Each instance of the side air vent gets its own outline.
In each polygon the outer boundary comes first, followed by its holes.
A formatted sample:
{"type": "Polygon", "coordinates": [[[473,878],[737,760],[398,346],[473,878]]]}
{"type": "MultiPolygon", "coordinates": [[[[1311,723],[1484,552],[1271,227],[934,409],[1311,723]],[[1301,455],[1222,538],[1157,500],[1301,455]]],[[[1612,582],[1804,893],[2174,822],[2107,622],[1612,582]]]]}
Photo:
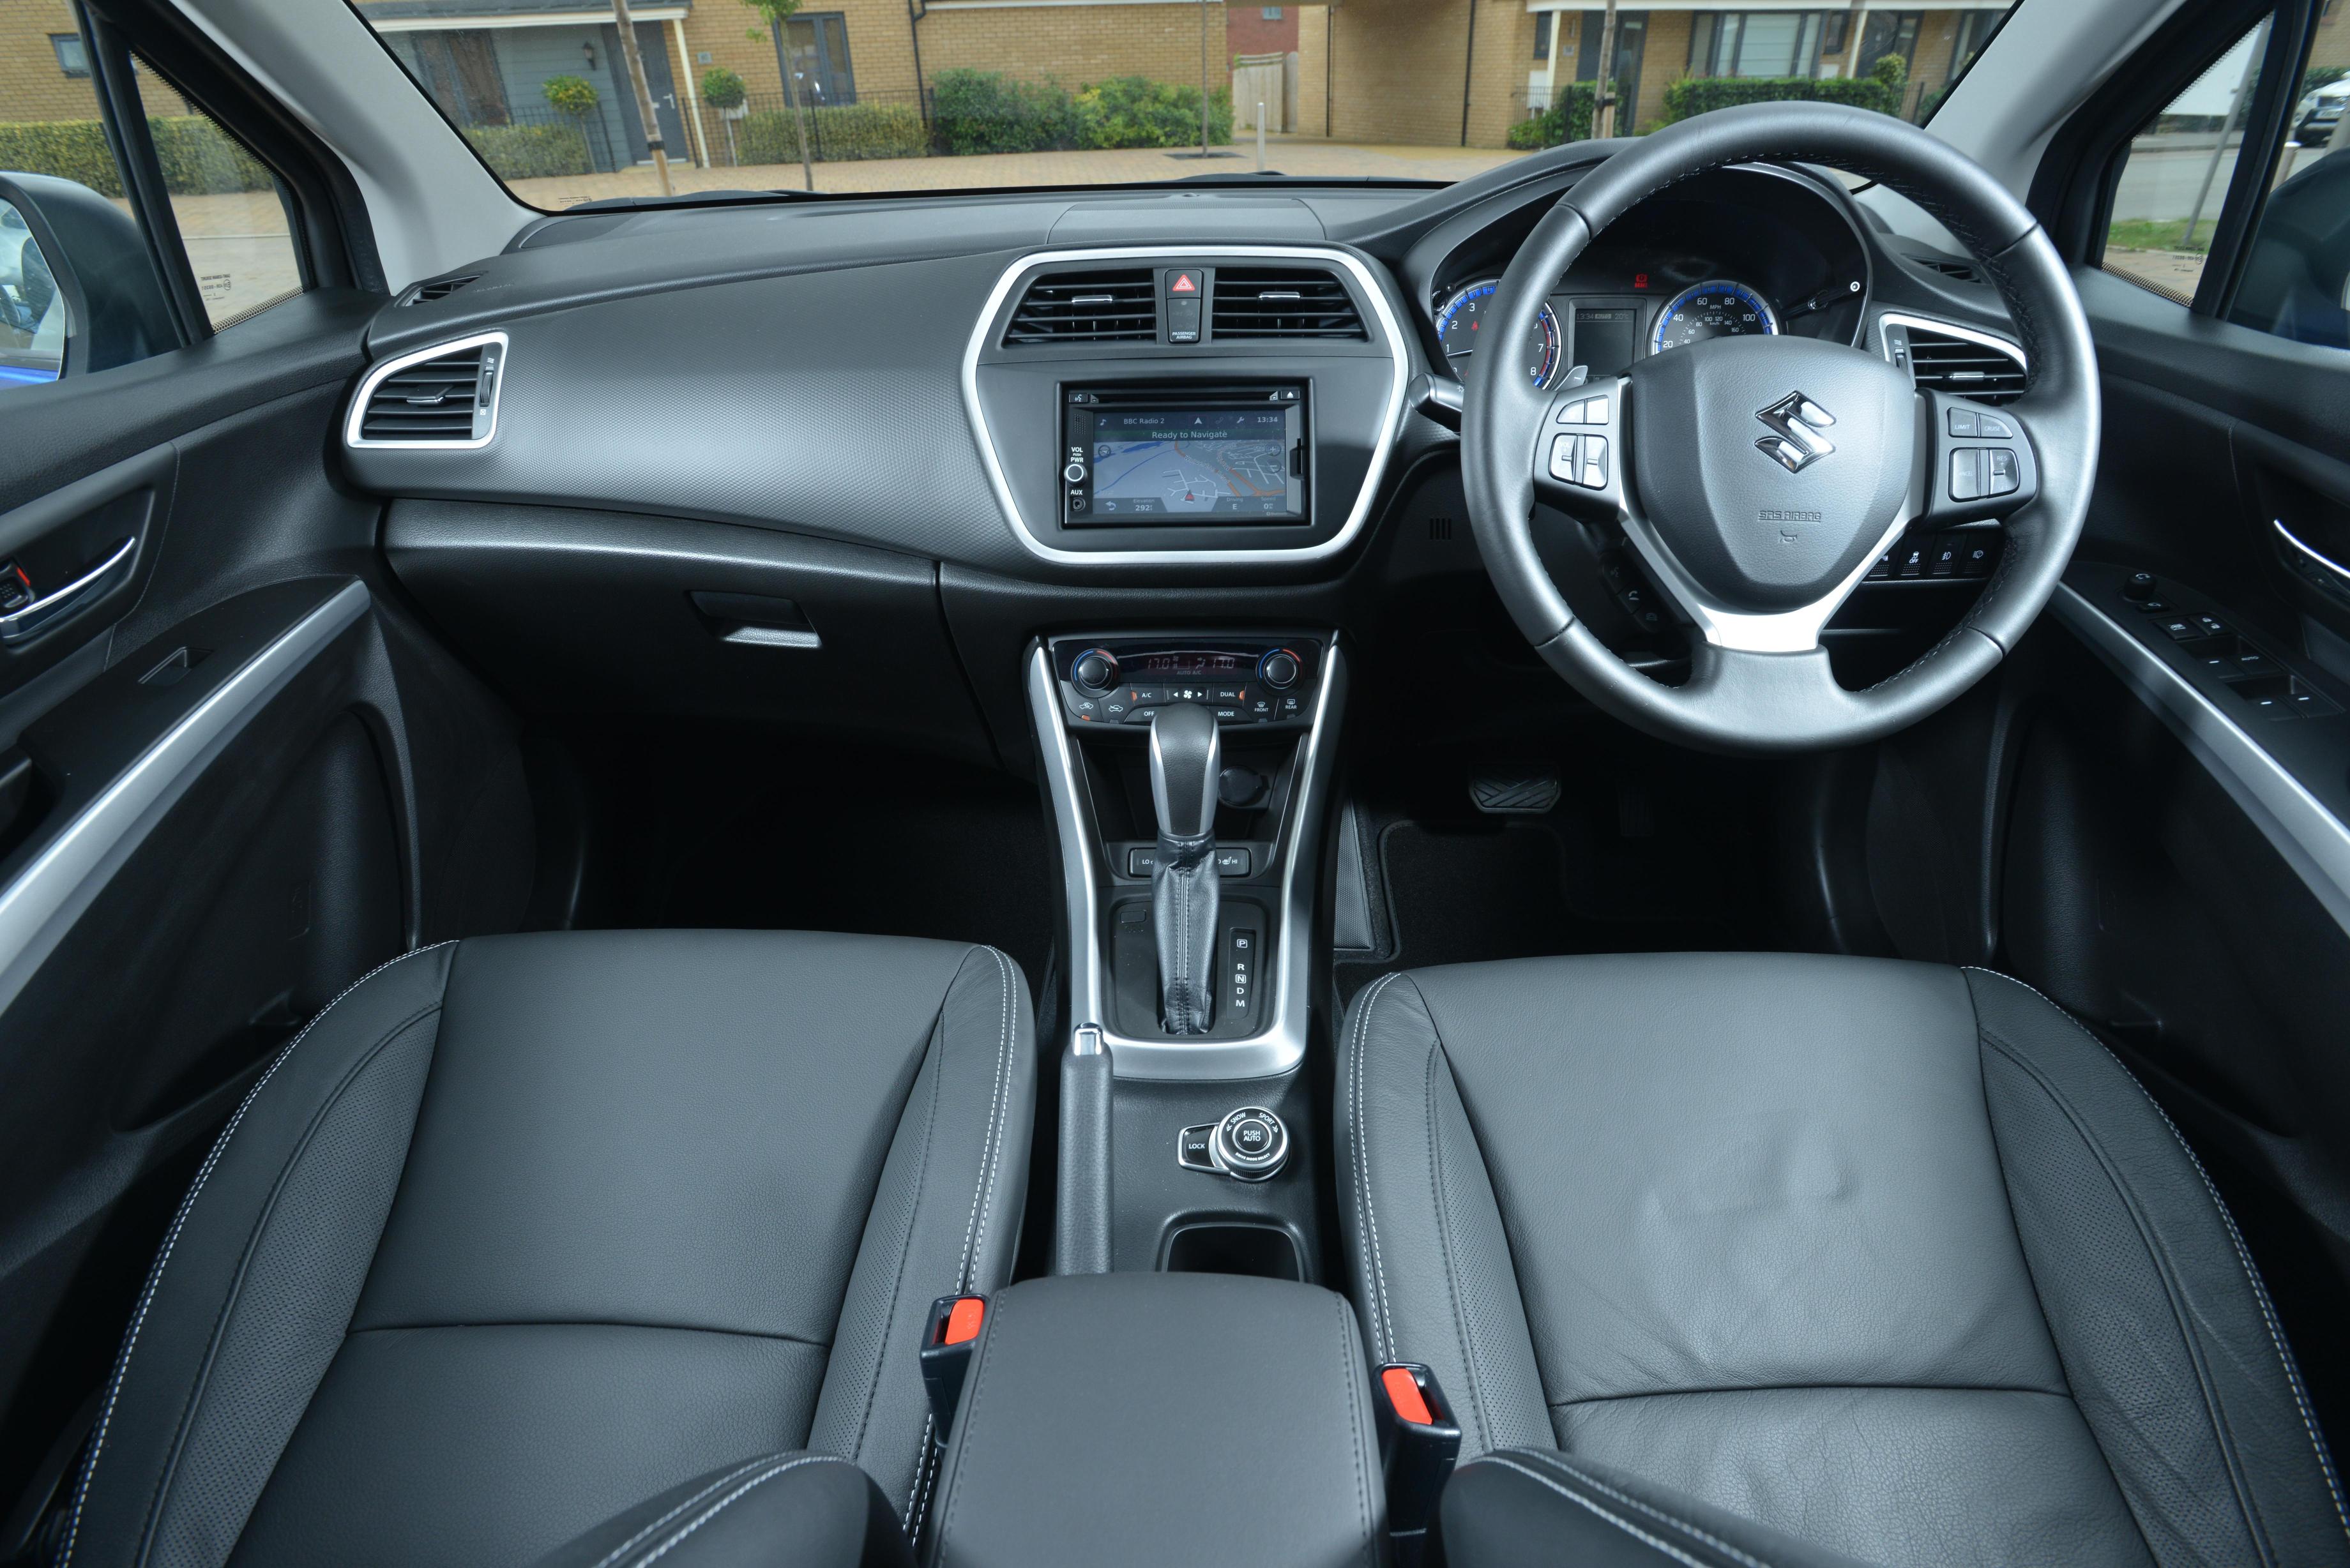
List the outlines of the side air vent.
{"type": "Polygon", "coordinates": [[[1960,259],[1912,253],[1907,258],[1922,269],[1959,282],[1979,283],[1982,280],[1972,264],[1960,259]]]}
{"type": "Polygon", "coordinates": [[[2012,352],[1974,341],[1916,327],[1908,328],[1910,359],[1917,386],[1995,404],[2005,404],[2022,396],[2028,386],[2023,366],[2012,352]]]}
{"type": "Polygon", "coordinates": [[[464,447],[484,445],[494,431],[505,338],[500,334],[449,345],[395,360],[370,375],[347,435],[354,445],[464,447]]]}
{"type": "Polygon", "coordinates": [[[1155,341],[1158,336],[1155,274],[1147,268],[1124,271],[1045,274],[1030,284],[1004,336],[1007,344],[1155,341]]]}
{"type": "Polygon", "coordinates": [[[1211,335],[1217,339],[1364,339],[1367,336],[1359,313],[1343,284],[1334,275],[1317,269],[1289,267],[1222,267],[1214,275],[1211,335]]]}
{"type": "Polygon", "coordinates": [[[464,275],[432,280],[417,286],[401,304],[413,305],[435,301],[445,297],[476,280],[480,275],[464,275]]]}

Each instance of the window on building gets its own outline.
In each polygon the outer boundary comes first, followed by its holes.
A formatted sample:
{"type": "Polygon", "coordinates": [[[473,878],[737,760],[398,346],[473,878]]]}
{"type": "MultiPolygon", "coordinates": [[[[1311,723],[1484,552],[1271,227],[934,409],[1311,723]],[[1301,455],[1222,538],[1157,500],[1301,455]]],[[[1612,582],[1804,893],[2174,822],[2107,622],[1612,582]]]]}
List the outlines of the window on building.
{"type": "Polygon", "coordinates": [[[405,38],[423,85],[447,116],[462,127],[504,126],[512,123],[512,115],[494,35],[486,30],[420,31],[405,38]]]}
{"type": "Polygon", "coordinates": [[[857,101],[854,73],[849,53],[846,16],[841,13],[795,16],[785,26],[785,37],[795,89],[808,105],[816,107],[847,105],[857,101]]]}
{"type": "Polygon", "coordinates": [[[209,322],[216,331],[301,292],[305,286],[282,188],[276,175],[228,130],[185,98],[142,60],[137,84],[184,253],[209,322]]]}
{"type": "Polygon", "coordinates": [[[1261,19],[1269,22],[1280,22],[1284,16],[1283,6],[1265,6],[1261,8],[1261,19]]]}
{"type": "Polygon", "coordinates": [[[1867,15],[1853,74],[1859,77],[1868,75],[1880,60],[1889,56],[1898,56],[1912,67],[1923,14],[1917,12],[1872,12],[1867,15]]]}
{"type": "Polygon", "coordinates": [[[1970,66],[2005,16],[2001,12],[1970,11],[1960,13],[1956,29],[1948,77],[1953,82],[1970,66]]]}
{"type": "Polygon", "coordinates": [[[1814,75],[1822,51],[1827,13],[1799,11],[1700,13],[1693,18],[1690,49],[1690,74],[1710,77],[1762,78],[1807,78],[1814,75]]]}
{"type": "Polygon", "coordinates": [[[1839,10],[1824,13],[1820,50],[1823,59],[1842,55],[1848,49],[1850,41],[1849,29],[1851,16],[1850,11],[1839,10]]]}
{"type": "Polygon", "coordinates": [[[90,73],[84,40],[78,33],[49,34],[49,39],[60,70],[68,78],[88,78],[90,73]]]}
{"type": "Polygon", "coordinates": [[[1556,14],[1550,12],[1535,13],[1534,59],[1544,63],[1550,59],[1553,42],[1553,30],[1556,14]]]}

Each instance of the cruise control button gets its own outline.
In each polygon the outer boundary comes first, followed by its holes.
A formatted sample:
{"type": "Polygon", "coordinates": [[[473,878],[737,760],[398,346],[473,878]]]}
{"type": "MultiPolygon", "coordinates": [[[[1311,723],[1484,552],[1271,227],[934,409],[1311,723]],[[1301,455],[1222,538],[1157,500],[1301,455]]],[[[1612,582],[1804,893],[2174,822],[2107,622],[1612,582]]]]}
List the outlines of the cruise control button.
{"type": "Polygon", "coordinates": [[[2006,421],[1990,413],[1981,413],[1979,417],[1979,431],[1981,437],[1987,439],[2013,439],[2013,431],[2006,421]]]}
{"type": "Polygon", "coordinates": [[[1959,449],[1951,452],[1949,493],[1951,500],[1962,502],[1979,499],[1983,495],[1981,449],[1959,449]]]}
{"type": "Polygon", "coordinates": [[[1986,451],[1988,465],[1984,477],[1984,493],[1991,495],[2002,495],[2014,493],[2019,487],[2019,472],[2016,454],[2012,449],[1995,448],[1986,451]]]}
{"type": "Polygon", "coordinates": [[[1561,434],[1555,438],[1550,455],[1550,472],[1553,478],[1570,483],[1577,483],[1579,436],[1561,434]]]}
{"type": "Polygon", "coordinates": [[[1581,483],[1585,488],[1604,489],[1607,484],[1607,441],[1604,436],[1590,435],[1582,439],[1581,483]]]}
{"type": "Polygon", "coordinates": [[[1948,433],[1955,437],[1975,438],[1981,434],[1977,413],[1970,410],[1953,408],[1948,410],[1948,433]]]}

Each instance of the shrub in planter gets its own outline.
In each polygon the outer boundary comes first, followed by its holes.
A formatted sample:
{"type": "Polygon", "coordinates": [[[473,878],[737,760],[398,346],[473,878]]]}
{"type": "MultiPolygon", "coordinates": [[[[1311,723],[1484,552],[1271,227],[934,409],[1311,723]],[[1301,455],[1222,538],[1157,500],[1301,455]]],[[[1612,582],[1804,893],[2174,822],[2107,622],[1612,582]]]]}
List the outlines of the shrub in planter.
{"type": "MultiPolygon", "coordinates": [[[[1075,100],[1077,146],[1092,149],[1177,147],[1198,144],[1201,131],[1201,97],[1198,88],[1153,81],[1141,77],[1124,77],[1085,88],[1075,100]]],[[[1218,88],[1211,96],[1206,133],[1211,143],[1231,142],[1232,118],[1229,89],[1218,88]]]]}
{"type": "Polygon", "coordinates": [[[1020,81],[996,72],[955,68],[940,72],[933,79],[931,130],[936,151],[951,155],[1037,151],[1075,146],[1076,108],[1070,94],[1056,83],[1020,81]]]}
{"type": "Polygon", "coordinates": [[[584,78],[574,75],[558,75],[546,78],[542,85],[542,93],[547,103],[561,113],[580,118],[592,111],[598,105],[599,96],[594,85],[584,78]]]}
{"type": "Polygon", "coordinates": [[[747,96],[746,85],[741,75],[723,67],[714,67],[703,74],[700,83],[701,98],[710,106],[722,110],[736,109],[743,104],[747,96]]]}
{"type": "Polygon", "coordinates": [[[486,163],[503,180],[587,174],[593,171],[593,161],[587,140],[579,127],[575,123],[552,125],[516,125],[467,128],[463,133],[486,163]]]}

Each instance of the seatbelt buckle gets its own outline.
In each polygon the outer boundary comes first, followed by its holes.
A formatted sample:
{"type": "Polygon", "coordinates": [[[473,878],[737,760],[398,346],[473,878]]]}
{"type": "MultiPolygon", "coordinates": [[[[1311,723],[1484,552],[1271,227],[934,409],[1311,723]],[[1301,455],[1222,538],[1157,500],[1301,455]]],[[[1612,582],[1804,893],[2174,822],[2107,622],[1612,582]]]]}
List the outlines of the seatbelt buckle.
{"type": "Polygon", "coordinates": [[[951,1295],[939,1298],[933,1302],[919,1361],[933,1414],[932,1430],[936,1446],[942,1450],[947,1443],[972,1355],[984,1321],[986,1298],[975,1295],[951,1295]]]}
{"type": "Polygon", "coordinates": [[[1422,1560],[1440,1495],[1457,1459],[1462,1432],[1430,1368],[1419,1364],[1388,1363],[1376,1368],[1374,1406],[1387,1492],[1388,1528],[1400,1568],[1415,1568],[1422,1560]]]}

